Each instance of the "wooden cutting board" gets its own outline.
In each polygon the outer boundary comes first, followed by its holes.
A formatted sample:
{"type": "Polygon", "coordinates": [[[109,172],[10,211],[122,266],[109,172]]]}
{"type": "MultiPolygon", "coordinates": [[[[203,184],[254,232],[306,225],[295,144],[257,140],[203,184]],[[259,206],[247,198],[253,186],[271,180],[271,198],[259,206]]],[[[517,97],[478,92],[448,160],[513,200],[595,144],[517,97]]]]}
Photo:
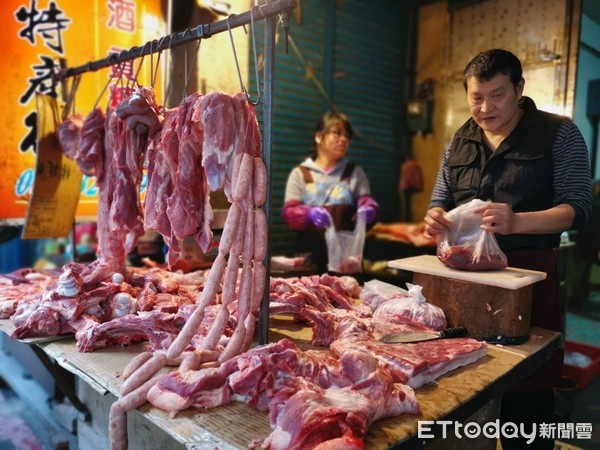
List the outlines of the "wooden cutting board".
{"type": "Polygon", "coordinates": [[[406,270],[418,273],[428,274],[453,279],[516,290],[542,280],[546,279],[546,273],[542,272],[510,267],[496,271],[488,271],[476,272],[459,270],[451,268],[445,265],[434,255],[420,255],[412,257],[389,261],[388,266],[392,268],[406,270]]]}

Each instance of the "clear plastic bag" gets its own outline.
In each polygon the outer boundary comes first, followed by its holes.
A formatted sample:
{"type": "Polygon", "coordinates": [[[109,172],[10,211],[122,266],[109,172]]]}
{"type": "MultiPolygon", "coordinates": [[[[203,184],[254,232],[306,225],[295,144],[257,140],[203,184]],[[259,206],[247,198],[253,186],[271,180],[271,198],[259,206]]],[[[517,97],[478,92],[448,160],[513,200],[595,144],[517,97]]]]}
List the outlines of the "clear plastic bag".
{"type": "Polygon", "coordinates": [[[473,271],[499,270],[507,267],[507,258],[500,248],[493,232],[486,231],[481,228],[482,222],[482,215],[474,212],[477,208],[491,202],[475,199],[448,212],[446,217],[453,223],[448,230],[440,236],[437,248],[437,257],[445,264],[456,269],[473,271]]]}
{"type": "MultiPolygon", "coordinates": [[[[363,252],[366,230],[366,217],[362,214],[357,214],[356,225],[353,231],[342,230],[336,231],[335,226],[331,225],[325,229],[325,236],[328,252],[328,269],[333,272],[344,274],[358,273],[362,272],[362,266],[363,252]]],[[[329,223],[333,224],[331,217],[329,223]]]]}
{"type": "Polygon", "coordinates": [[[422,286],[406,283],[408,290],[408,296],[404,297],[397,297],[390,300],[379,305],[372,316],[376,319],[380,319],[396,323],[402,323],[404,317],[435,330],[440,331],[447,328],[447,321],[443,310],[437,306],[427,302],[422,293],[422,286]]]}
{"type": "Polygon", "coordinates": [[[402,288],[376,279],[368,281],[364,285],[360,297],[364,304],[371,308],[372,312],[384,303],[397,298],[404,298],[409,296],[409,292],[402,288]]]}

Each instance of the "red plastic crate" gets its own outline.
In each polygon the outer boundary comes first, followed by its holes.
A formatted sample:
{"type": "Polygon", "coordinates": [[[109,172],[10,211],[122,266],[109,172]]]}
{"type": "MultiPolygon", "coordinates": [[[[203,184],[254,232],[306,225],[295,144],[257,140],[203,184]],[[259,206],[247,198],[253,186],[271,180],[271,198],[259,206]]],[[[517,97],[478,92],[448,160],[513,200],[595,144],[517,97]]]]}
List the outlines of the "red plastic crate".
{"type": "Polygon", "coordinates": [[[576,342],[567,341],[565,345],[565,353],[570,352],[577,352],[589,356],[592,360],[590,364],[584,367],[573,366],[565,363],[563,367],[563,375],[575,381],[578,388],[583,389],[600,373],[600,348],[576,342]]]}

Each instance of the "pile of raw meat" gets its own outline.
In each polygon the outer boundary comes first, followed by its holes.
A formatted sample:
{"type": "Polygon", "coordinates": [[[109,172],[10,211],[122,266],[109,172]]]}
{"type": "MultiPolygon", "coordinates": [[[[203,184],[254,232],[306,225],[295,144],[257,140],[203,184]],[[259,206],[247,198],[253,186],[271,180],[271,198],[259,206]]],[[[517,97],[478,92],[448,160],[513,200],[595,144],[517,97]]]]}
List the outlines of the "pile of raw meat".
{"type": "MultiPolygon", "coordinates": [[[[100,272],[97,261],[89,266],[70,264],[64,267],[61,275],[24,270],[0,278],[0,283],[29,297],[22,296],[12,321],[26,316],[25,311],[35,310],[26,326],[19,329],[23,336],[43,333],[74,332],[79,350],[88,351],[111,345],[125,345],[142,340],[148,340],[148,351],[137,356],[124,372],[123,397],[136,400],[128,405],[116,402],[121,406],[141,405],[147,401],[173,415],[190,407],[212,408],[238,400],[267,413],[273,430],[265,439],[252,445],[271,449],[312,448],[325,442],[345,448],[361,448],[370,424],[377,419],[405,414],[419,414],[419,407],[413,390],[455,368],[473,362],[486,355],[486,344],[470,339],[439,340],[414,344],[384,344],[378,340],[383,335],[407,331],[441,329],[446,326],[439,314],[426,313],[429,306],[418,309],[413,288],[390,296],[361,288],[353,278],[326,275],[297,278],[272,278],[270,282],[270,315],[288,317],[313,329],[312,345],[321,349],[303,351],[287,339],[245,350],[220,363],[216,362],[236,329],[239,287],[234,290],[234,301],[229,304],[229,316],[215,350],[208,350],[204,344],[221,308],[225,287],[221,281],[214,302],[205,308],[203,318],[192,339],[179,357],[169,360],[167,351],[196,307],[196,299],[203,290],[210,271],[180,274],[158,269],[128,268],[123,275],[105,272],[106,278],[93,281],[88,275],[100,272]],[[150,375],[147,393],[138,397],[132,387],[136,369],[157,356],[176,369],[164,376],[150,375]],[[69,290],[60,280],[66,272],[78,281],[69,290]]],[[[113,440],[118,442],[117,429],[112,429],[113,440]]],[[[5,295],[1,305],[10,300],[5,295]]]]}
{"type": "Polygon", "coordinates": [[[420,411],[413,390],[457,367],[484,357],[487,344],[466,338],[415,344],[392,345],[379,342],[382,335],[404,331],[439,329],[445,325],[427,320],[431,315],[407,312],[406,295],[365,299],[365,304],[355,301],[363,291],[353,278],[327,275],[289,279],[268,279],[265,266],[268,226],[263,206],[267,193],[267,173],[261,157],[261,140],[254,110],[243,93],[233,96],[221,93],[188,95],[177,108],[168,111],[156,104],[152,90],[141,86],[119,105],[105,113],[97,108],[85,118],[73,116],[58,128],[58,139],[65,153],[76,160],[84,173],[96,177],[99,193],[98,234],[100,259],[89,265],[70,263],[57,272],[20,271],[0,277],[0,313],[15,324],[14,338],[73,333],[81,351],[148,340],[147,350],[134,358],[123,372],[119,399],[112,404],[109,420],[110,449],[127,449],[127,412],[148,402],[173,414],[191,406],[211,408],[239,399],[268,414],[273,433],[250,445],[274,449],[361,448],[370,423],[381,418],[420,411]],[[215,260],[210,270],[183,274],[157,268],[126,268],[125,258],[145,229],[157,230],[169,245],[168,264],[178,262],[181,239],[192,235],[205,251],[212,240],[209,192],[222,187],[231,203],[215,260]],[[287,339],[251,349],[260,305],[266,288],[270,292],[270,315],[286,315],[313,328],[313,346],[328,347],[304,352],[287,339]],[[143,168],[149,173],[145,200],[141,202],[139,194],[143,168]],[[160,371],[166,366],[173,368],[167,374],[160,371]]]}

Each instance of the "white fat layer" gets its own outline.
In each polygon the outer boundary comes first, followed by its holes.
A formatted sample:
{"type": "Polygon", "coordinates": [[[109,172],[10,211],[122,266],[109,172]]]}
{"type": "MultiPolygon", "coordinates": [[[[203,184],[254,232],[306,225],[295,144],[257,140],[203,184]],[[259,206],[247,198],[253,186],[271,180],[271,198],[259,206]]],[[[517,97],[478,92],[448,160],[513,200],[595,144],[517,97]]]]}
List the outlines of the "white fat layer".
{"type": "Polygon", "coordinates": [[[438,378],[443,375],[459,367],[473,363],[483,357],[487,354],[487,347],[483,347],[463,357],[459,357],[449,362],[444,362],[433,365],[423,372],[419,374],[411,376],[407,384],[414,389],[418,388],[423,385],[438,378]]]}

